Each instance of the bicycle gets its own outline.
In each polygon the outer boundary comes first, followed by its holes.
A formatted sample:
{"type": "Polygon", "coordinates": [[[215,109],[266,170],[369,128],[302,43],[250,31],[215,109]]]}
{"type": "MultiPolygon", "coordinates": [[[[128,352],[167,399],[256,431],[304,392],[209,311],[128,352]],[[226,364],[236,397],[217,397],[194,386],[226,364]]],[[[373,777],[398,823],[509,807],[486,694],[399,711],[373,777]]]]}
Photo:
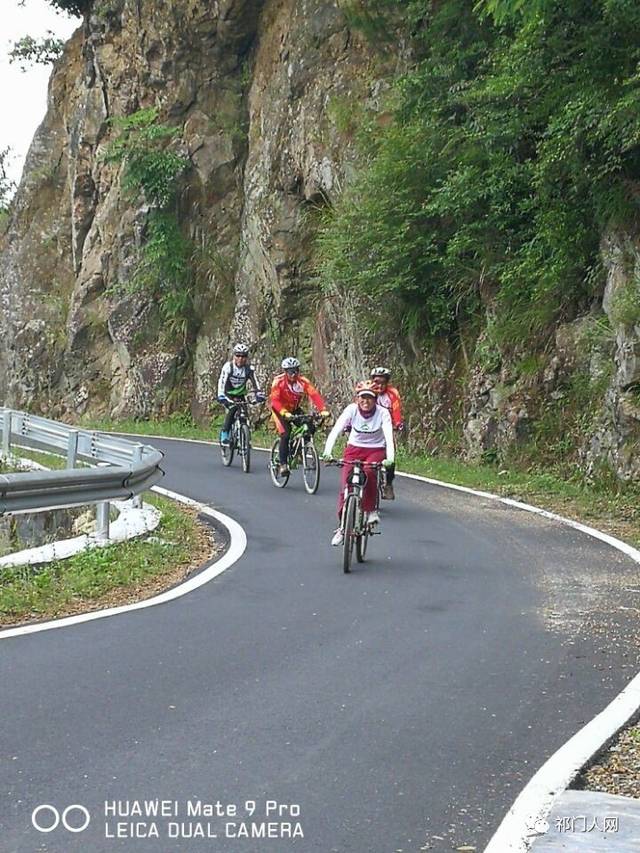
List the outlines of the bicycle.
{"type": "Polygon", "coordinates": [[[241,459],[243,471],[249,474],[251,455],[251,430],[249,418],[249,405],[257,405],[265,401],[261,399],[251,398],[233,403],[237,406],[229,432],[229,440],[227,444],[219,442],[223,465],[228,468],[232,463],[236,451],[241,459]]]}
{"type": "MultiPolygon", "coordinates": [[[[293,415],[290,421],[292,426],[289,441],[288,466],[290,472],[296,468],[302,466],[303,480],[306,492],[311,495],[317,492],[320,479],[320,470],[318,454],[314,444],[313,436],[317,428],[324,419],[318,415],[293,415]]],[[[279,452],[279,437],[272,446],[269,463],[269,471],[273,484],[278,488],[284,488],[289,480],[291,474],[280,475],[279,452]]]]}
{"type": "Polygon", "coordinates": [[[376,524],[367,522],[364,518],[366,514],[362,506],[362,498],[367,478],[366,468],[376,473],[376,510],[378,509],[380,490],[382,463],[371,463],[358,460],[349,461],[339,460],[333,460],[327,464],[341,467],[346,465],[352,468],[347,478],[345,489],[345,497],[341,519],[341,528],[344,534],[343,547],[343,571],[348,574],[351,570],[352,558],[355,544],[356,558],[359,563],[364,562],[367,550],[369,537],[381,533],[376,529],[376,524]]]}

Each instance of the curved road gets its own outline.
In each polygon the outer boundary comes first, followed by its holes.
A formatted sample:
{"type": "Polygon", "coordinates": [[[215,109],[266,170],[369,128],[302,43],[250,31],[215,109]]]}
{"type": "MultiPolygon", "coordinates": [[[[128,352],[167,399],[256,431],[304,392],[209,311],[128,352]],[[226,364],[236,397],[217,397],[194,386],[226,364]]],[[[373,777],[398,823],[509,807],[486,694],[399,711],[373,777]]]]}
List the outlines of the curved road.
{"type": "MultiPolygon", "coordinates": [[[[266,472],[267,454],[255,453],[253,474],[222,468],[217,452],[198,443],[152,441],[167,453],[164,486],[210,504],[242,523],[249,542],[243,557],[216,580],[169,604],[66,628],[0,641],[0,849],[5,853],[101,851],[222,852],[387,853],[472,847],[482,850],[521,788],[547,757],[608,703],[637,672],[632,612],[618,607],[638,585],[636,564],[613,549],[571,529],[497,503],[408,480],[398,480],[398,501],[384,506],[383,534],[372,541],[370,560],[347,577],[340,571],[338,550],[329,547],[338,472],[325,469],[318,496],[306,496],[297,471],[284,491],[274,490],[266,472]],[[37,832],[30,821],[34,807],[84,805],[92,819],[84,832],[37,832]],[[167,800],[164,816],[155,820],[128,814],[139,801],[167,800]],[[277,837],[247,839],[249,833],[275,833],[277,837]]],[[[77,828],[84,815],[78,809],[67,812],[67,824],[77,828]]],[[[42,826],[52,825],[54,811],[39,812],[42,826]]]]}

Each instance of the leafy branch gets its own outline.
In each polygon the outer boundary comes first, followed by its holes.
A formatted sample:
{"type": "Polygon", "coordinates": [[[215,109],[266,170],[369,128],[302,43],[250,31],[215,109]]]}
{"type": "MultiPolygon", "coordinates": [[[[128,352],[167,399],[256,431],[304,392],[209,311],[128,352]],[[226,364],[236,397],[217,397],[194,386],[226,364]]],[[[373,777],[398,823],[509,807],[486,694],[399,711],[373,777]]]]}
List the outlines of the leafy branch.
{"type": "Polygon", "coordinates": [[[36,39],[27,35],[15,42],[8,55],[11,63],[18,62],[22,71],[27,71],[27,64],[34,64],[47,65],[53,63],[62,53],[64,46],[64,40],[56,38],[52,31],[48,31],[48,36],[41,39],[36,39]]]}

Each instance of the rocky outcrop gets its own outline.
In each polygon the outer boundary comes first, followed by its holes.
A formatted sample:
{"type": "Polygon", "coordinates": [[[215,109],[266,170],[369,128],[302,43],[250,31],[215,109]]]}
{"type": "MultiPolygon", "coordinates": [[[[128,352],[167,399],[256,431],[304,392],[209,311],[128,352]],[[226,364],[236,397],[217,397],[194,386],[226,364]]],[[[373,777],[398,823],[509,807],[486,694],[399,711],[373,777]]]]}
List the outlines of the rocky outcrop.
{"type": "Polygon", "coordinates": [[[588,472],[596,471],[604,463],[622,479],[627,481],[640,479],[640,244],[636,238],[619,233],[609,235],[603,240],[602,254],[607,272],[607,280],[603,303],[603,307],[612,329],[613,367],[604,402],[594,434],[590,437],[584,453],[584,459],[588,472]]]}
{"type": "Polygon", "coordinates": [[[7,233],[3,236],[0,290],[3,308],[0,348],[3,399],[11,405],[44,409],[59,417],[91,412],[143,416],[190,404],[196,415],[208,413],[215,393],[214,377],[233,337],[253,343],[259,370],[266,376],[286,352],[297,351],[322,379],[337,373],[350,383],[363,359],[343,311],[336,311],[335,299],[317,293],[309,277],[313,219],[340,189],[355,157],[350,139],[332,120],[331,104],[365,103],[376,110],[382,88],[366,46],[351,33],[337,3],[320,0],[185,0],[179,7],[164,0],[111,0],[97,5],[68,45],[52,76],[47,117],[34,139],[7,233]],[[118,168],[104,161],[105,144],[114,136],[109,120],[148,106],[158,107],[163,122],[176,126],[190,166],[181,179],[177,209],[182,228],[197,249],[195,314],[183,339],[170,338],[159,325],[157,307],[140,293],[121,295],[139,263],[149,208],[123,193],[118,168]]]}

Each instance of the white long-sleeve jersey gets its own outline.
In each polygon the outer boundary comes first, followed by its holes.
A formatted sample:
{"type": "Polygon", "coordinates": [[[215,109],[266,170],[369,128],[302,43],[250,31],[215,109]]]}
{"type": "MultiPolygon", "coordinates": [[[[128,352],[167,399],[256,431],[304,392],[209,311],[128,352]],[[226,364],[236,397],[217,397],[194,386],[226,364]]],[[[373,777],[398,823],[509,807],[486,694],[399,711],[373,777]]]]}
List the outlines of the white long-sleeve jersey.
{"type": "Polygon", "coordinates": [[[351,428],[348,444],[353,446],[367,448],[386,447],[386,458],[394,462],[395,454],[392,423],[389,411],[378,404],[369,418],[363,417],[356,403],[352,403],[347,406],[338,418],[327,438],[324,450],[324,455],[330,456],[332,452],[336,441],[341,432],[347,428],[351,428]]]}
{"type": "Polygon", "coordinates": [[[260,391],[253,367],[249,364],[238,366],[231,360],[223,365],[218,382],[218,396],[225,396],[232,397],[244,396],[247,392],[247,383],[251,382],[254,391],[260,391]]]}

